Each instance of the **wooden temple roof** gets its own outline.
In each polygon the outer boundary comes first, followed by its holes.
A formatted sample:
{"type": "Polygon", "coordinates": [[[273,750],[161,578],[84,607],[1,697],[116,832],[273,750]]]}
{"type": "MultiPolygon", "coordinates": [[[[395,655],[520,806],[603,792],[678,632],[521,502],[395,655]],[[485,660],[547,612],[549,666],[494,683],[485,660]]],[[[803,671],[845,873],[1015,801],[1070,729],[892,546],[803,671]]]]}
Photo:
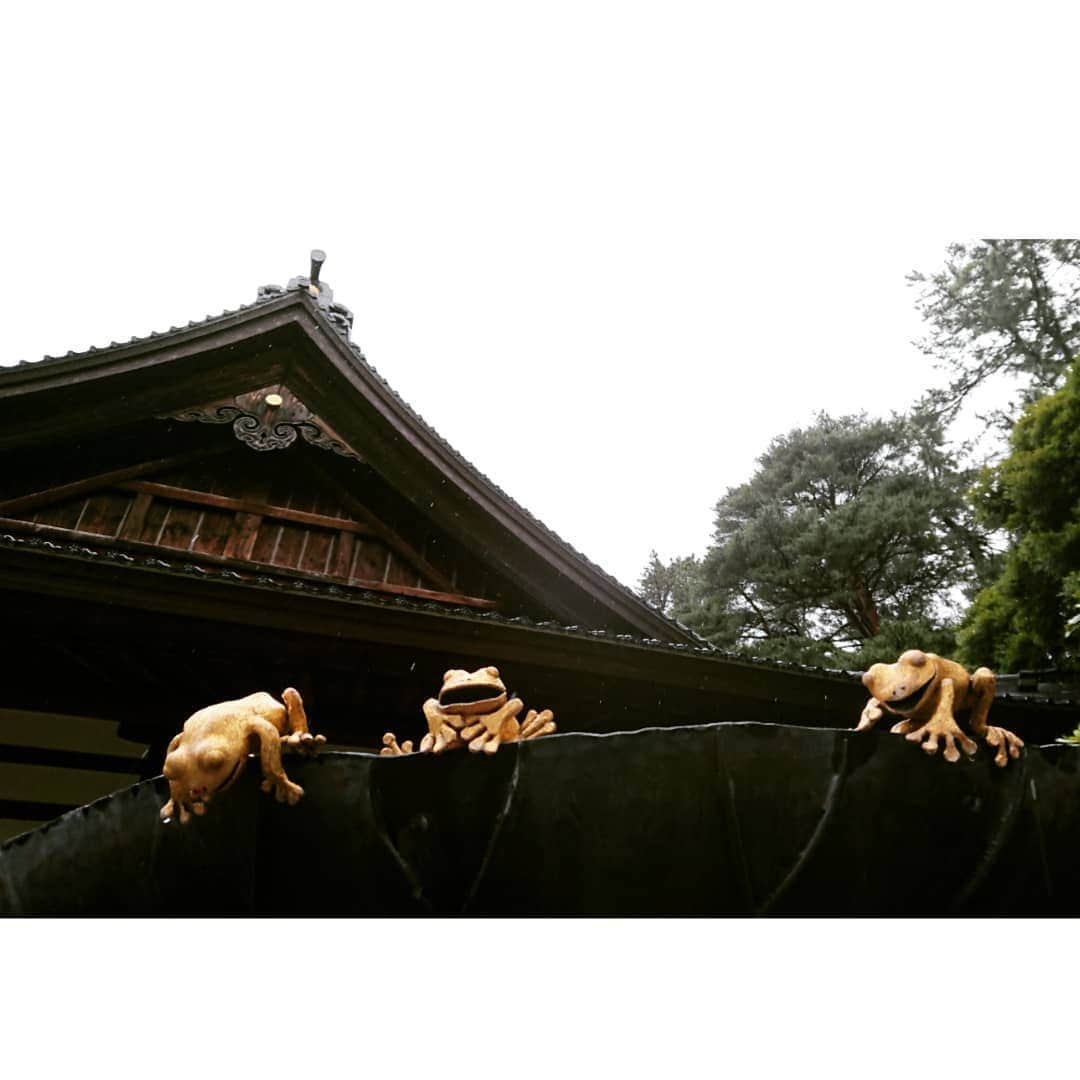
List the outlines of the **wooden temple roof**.
{"type": "MultiPolygon", "coordinates": [[[[464,459],[391,389],[349,338],[348,325],[300,288],[262,292],[256,303],[180,328],[104,348],[0,369],[0,410],[11,419],[0,425],[0,462],[19,460],[19,470],[5,469],[0,494],[0,517],[10,532],[20,510],[36,510],[63,494],[92,492],[97,479],[126,485],[128,491],[161,496],[162,481],[136,443],[154,447],[163,467],[171,463],[160,432],[150,437],[151,425],[169,423],[175,444],[197,461],[200,449],[176,430],[193,422],[227,425],[252,449],[271,450],[297,444],[317,447],[380,478],[388,489],[423,511],[455,543],[482,554],[485,565],[561,623],[611,629],[666,641],[697,642],[693,633],[662,615],[556,535],[464,459]],[[116,443],[123,432],[131,433],[126,448],[93,445],[101,435],[116,443]],[[103,460],[108,455],[112,469],[79,469],[103,460]],[[25,484],[36,478],[42,486],[29,491],[25,484]],[[45,457],[35,477],[34,461],[45,457]],[[42,448],[55,447],[51,461],[42,448]],[[274,410],[266,400],[282,401],[274,410]]],[[[463,600],[437,573],[418,588],[463,600]]],[[[324,578],[342,556],[340,548],[321,567],[312,555],[316,576],[324,578]]],[[[96,508],[105,519],[125,516],[119,503],[96,508]]],[[[71,530],[71,522],[51,522],[38,518],[37,535],[58,524],[71,530]]],[[[244,513],[234,494],[232,504],[209,508],[244,513]]],[[[192,549],[219,560],[225,551],[192,549]]],[[[126,540],[139,542],[128,518],[126,540]]],[[[263,554],[256,537],[252,553],[263,554]]]]}

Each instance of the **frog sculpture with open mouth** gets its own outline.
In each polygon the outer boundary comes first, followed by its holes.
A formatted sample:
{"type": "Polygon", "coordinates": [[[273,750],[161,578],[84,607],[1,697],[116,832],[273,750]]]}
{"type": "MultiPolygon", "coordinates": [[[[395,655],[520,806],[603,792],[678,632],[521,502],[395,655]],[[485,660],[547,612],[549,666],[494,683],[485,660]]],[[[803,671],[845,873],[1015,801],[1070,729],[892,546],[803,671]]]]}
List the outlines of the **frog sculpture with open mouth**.
{"type": "Polygon", "coordinates": [[[951,763],[960,760],[960,751],[973,756],[978,746],[970,736],[981,738],[996,751],[994,762],[1000,767],[1006,766],[1010,758],[1017,759],[1024,744],[1013,732],[988,724],[988,714],[994,697],[996,681],[993,673],[983,666],[970,675],[959,663],[915,649],[904,652],[894,664],[875,663],[862,675],[862,681],[872,696],[864,708],[856,730],[868,730],[887,713],[898,720],[890,730],[922,745],[922,749],[930,755],[937,753],[940,741],[944,743],[943,757],[951,763]],[[962,718],[968,731],[959,725],[962,718]]]}
{"type": "MultiPolygon", "coordinates": [[[[472,672],[456,669],[447,670],[438,697],[426,700],[422,708],[429,728],[420,745],[420,752],[440,753],[467,745],[470,751],[494,754],[502,743],[534,738],[553,733],[556,728],[551,710],[528,710],[523,722],[516,719],[524,707],[522,700],[514,696],[508,700],[506,687],[496,667],[488,666],[472,672]]],[[[413,753],[413,744],[410,740],[399,745],[394,733],[385,733],[381,753],[385,757],[413,753]]]]}

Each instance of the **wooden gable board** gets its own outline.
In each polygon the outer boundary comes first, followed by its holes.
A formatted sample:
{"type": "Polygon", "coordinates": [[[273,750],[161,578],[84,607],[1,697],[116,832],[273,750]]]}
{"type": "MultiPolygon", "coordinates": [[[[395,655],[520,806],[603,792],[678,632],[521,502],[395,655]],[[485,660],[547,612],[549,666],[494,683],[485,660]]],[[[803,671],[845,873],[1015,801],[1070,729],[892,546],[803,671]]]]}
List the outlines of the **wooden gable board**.
{"type": "Polygon", "coordinates": [[[274,296],[234,313],[161,336],[61,360],[49,360],[0,372],[0,409],[18,411],[19,423],[0,426],[0,454],[12,458],[56,438],[87,438],[95,432],[207,406],[282,384],[335,434],[333,439],[370,465],[421,512],[434,515],[440,527],[560,622],[669,641],[696,642],[692,634],[653,609],[554,535],[460,457],[388,387],[341,332],[304,294],[292,292],[274,296]]]}

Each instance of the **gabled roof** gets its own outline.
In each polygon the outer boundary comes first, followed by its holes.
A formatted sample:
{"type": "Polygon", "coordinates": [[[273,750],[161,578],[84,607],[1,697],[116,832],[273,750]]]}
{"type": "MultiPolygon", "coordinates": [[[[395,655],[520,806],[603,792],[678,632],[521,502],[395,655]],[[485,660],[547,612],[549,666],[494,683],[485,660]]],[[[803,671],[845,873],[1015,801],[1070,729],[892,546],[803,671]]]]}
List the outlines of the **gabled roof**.
{"type": "Polygon", "coordinates": [[[462,457],[393,391],[349,338],[351,315],[341,305],[333,304],[315,276],[293,280],[288,289],[264,287],[255,303],[141,339],[0,369],[0,411],[10,419],[0,428],[0,457],[24,453],[58,440],[88,442],[96,433],[222,402],[271,385],[283,385],[352,455],[361,457],[393,486],[527,594],[537,596],[561,623],[675,643],[704,644],[691,631],[662,615],[556,535],[462,457]]]}

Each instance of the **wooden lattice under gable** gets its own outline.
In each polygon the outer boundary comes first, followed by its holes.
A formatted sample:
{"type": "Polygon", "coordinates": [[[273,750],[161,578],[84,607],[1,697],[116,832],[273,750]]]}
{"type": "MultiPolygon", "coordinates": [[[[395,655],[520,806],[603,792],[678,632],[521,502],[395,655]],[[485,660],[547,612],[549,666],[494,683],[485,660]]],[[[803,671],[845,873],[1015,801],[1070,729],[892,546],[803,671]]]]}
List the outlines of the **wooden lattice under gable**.
{"type": "Polygon", "coordinates": [[[395,520],[403,513],[369,470],[354,465],[350,484],[344,484],[321,469],[322,451],[298,447],[275,453],[257,453],[232,442],[218,452],[155,460],[0,504],[0,525],[57,538],[93,540],[136,552],[156,552],[239,569],[262,569],[483,608],[496,606],[481,594],[483,578],[462,550],[414,515],[405,514],[406,535],[395,520]]]}

